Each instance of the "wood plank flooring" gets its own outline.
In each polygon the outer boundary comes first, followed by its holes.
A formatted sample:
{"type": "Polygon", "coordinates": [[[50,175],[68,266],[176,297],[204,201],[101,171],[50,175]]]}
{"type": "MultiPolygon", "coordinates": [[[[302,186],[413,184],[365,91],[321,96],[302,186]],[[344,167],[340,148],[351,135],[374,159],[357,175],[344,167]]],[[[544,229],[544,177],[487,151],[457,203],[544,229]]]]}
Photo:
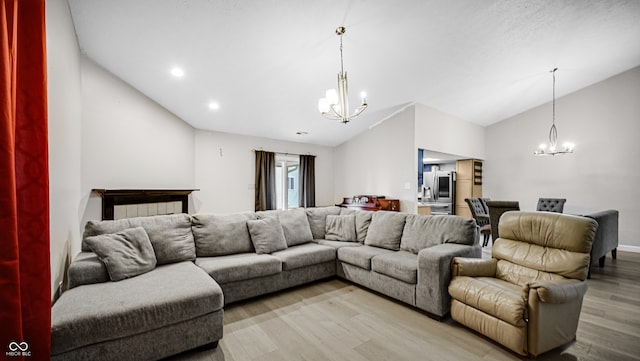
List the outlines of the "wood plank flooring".
{"type": "MultiPolygon", "coordinates": [[[[447,318],[442,322],[435,321],[416,309],[340,279],[332,279],[311,284],[233,304],[225,308],[224,337],[216,349],[191,351],[170,360],[213,360],[217,361],[264,360],[346,360],[352,361],[377,360],[450,360],[454,361],[479,360],[520,360],[519,356],[447,318]]],[[[566,347],[540,356],[538,360],[640,361],[640,253],[619,252],[617,261],[608,257],[604,268],[594,267],[583,306],[576,341],[566,347]]]]}

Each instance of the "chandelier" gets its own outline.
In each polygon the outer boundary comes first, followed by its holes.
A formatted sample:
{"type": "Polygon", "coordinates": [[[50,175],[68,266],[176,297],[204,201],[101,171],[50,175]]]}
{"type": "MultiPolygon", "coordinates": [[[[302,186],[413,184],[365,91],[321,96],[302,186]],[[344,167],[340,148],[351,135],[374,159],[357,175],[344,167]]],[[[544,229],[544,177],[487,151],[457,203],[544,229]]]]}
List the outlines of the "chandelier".
{"type": "Polygon", "coordinates": [[[357,117],[367,108],[366,95],[363,91],[361,94],[361,104],[357,107],[352,115],[349,115],[349,106],[348,87],[347,74],[344,70],[343,63],[343,46],[342,37],[346,30],[344,26],[339,26],[335,32],[340,38],[340,53],[341,69],[338,75],[338,88],[327,90],[324,98],[319,99],[318,104],[318,109],[323,116],[329,119],[338,120],[344,124],[357,117]]]}
{"type": "Polygon", "coordinates": [[[544,143],[540,144],[539,149],[534,152],[534,155],[539,156],[547,156],[549,155],[554,156],[557,154],[564,154],[573,153],[575,144],[568,142],[563,143],[562,149],[558,149],[557,144],[557,130],[555,122],[555,73],[559,68],[555,68],[550,71],[553,75],[553,103],[552,107],[553,111],[552,124],[551,128],[549,132],[549,143],[544,143]]]}

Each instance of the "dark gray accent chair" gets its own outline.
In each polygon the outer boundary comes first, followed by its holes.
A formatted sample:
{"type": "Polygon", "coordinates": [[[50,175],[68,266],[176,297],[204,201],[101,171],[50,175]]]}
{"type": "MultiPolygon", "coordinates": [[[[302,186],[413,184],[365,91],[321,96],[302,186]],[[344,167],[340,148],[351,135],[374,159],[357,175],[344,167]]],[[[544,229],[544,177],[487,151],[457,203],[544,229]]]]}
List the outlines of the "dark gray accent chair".
{"type": "Polygon", "coordinates": [[[566,198],[539,198],[536,211],[545,211],[550,212],[563,213],[564,205],[566,202],[566,198]]]}
{"type": "Polygon", "coordinates": [[[494,242],[499,238],[499,233],[498,228],[499,220],[503,213],[514,210],[519,211],[520,209],[518,201],[487,201],[486,203],[489,211],[489,215],[491,228],[491,235],[494,242]]]}
{"type": "MultiPolygon", "coordinates": [[[[585,216],[593,219],[598,222],[598,226],[591,250],[591,260],[590,265],[593,265],[597,259],[600,267],[604,267],[607,252],[611,252],[612,259],[616,259],[617,255],[617,250],[619,239],[619,212],[616,210],[605,210],[585,215],[585,216]]],[[[591,272],[591,266],[589,269],[589,279],[591,272]]]]}
{"type": "Polygon", "coordinates": [[[465,198],[465,201],[469,207],[472,215],[476,222],[479,227],[480,233],[483,237],[483,243],[482,247],[487,246],[489,239],[491,235],[491,227],[490,225],[488,209],[485,202],[484,198],[465,198]]]}

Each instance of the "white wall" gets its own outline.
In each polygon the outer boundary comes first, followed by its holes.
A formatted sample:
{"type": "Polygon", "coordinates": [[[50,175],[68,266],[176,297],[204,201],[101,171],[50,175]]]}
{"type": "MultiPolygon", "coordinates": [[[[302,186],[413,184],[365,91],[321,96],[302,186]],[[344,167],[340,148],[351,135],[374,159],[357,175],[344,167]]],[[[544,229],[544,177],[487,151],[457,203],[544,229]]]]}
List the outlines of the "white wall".
{"type": "Polygon", "coordinates": [[[551,123],[551,102],[490,126],[486,130],[487,155],[484,170],[485,174],[484,195],[497,200],[518,200],[523,210],[534,210],[539,197],[566,197],[565,213],[584,213],[598,210],[615,209],[620,210],[620,244],[640,248],[640,229],[635,223],[640,217],[638,202],[640,198],[640,140],[640,66],[621,74],[558,99],[556,103],[556,118],[559,142],[572,141],[576,144],[575,154],[552,157],[536,157],[532,155],[537,145],[546,140],[551,123]]]}
{"type": "Polygon", "coordinates": [[[195,185],[200,191],[193,193],[194,208],[195,212],[208,213],[224,213],[254,210],[255,164],[255,155],[253,149],[271,151],[279,153],[306,154],[316,155],[315,165],[316,183],[316,205],[321,206],[333,204],[333,180],[334,176],[333,165],[333,148],[309,144],[281,141],[264,138],[243,136],[225,133],[196,130],[195,135],[195,185]]]}
{"type": "Polygon", "coordinates": [[[67,0],[47,0],[46,12],[48,93],[49,158],[50,225],[50,251],[52,296],[54,296],[58,283],[62,281],[72,244],[79,244],[79,206],[81,198],[81,96],[79,50],[67,0]]]}
{"type": "Polygon", "coordinates": [[[334,156],[335,190],[334,200],[338,203],[342,202],[343,197],[366,194],[371,195],[383,195],[388,198],[401,200],[401,211],[415,212],[416,208],[417,180],[417,149],[414,144],[414,107],[411,106],[388,119],[379,125],[351,139],[335,148],[334,156]]]}
{"type": "Polygon", "coordinates": [[[460,156],[462,158],[466,158],[485,159],[485,128],[481,126],[455,117],[419,103],[415,105],[415,133],[416,153],[417,155],[417,148],[460,156]]]}
{"type": "Polygon", "coordinates": [[[92,188],[120,188],[139,189],[144,188],[181,189],[194,187],[194,129],[189,125],[83,55],[81,61],[82,93],[82,194],[86,207],[82,203],[83,218],[82,225],[88,220],[101,218],[101,198],[90,193],[92,188]]]}

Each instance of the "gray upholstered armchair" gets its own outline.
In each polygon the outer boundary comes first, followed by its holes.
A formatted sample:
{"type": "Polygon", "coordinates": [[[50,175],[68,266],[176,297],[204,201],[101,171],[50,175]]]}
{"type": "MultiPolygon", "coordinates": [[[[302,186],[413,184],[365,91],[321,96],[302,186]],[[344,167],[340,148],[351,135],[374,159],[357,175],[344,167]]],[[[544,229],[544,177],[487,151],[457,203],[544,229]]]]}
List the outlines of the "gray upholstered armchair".
{"type": "Polygon", "coordinates": [[[616,210],[605,210],[597,212],[585,215],[585,216],[594,219],[598,224],[598,228],[593,243],[591,251],[591,265],[593,265],[598,259],[599,267],[603,267],[605,263],[606,254],[611,251],[612,258],[616,260],[616,253],[619,241],[618,232],[619,225],[618,224],[619,212],[616,210]]]}

